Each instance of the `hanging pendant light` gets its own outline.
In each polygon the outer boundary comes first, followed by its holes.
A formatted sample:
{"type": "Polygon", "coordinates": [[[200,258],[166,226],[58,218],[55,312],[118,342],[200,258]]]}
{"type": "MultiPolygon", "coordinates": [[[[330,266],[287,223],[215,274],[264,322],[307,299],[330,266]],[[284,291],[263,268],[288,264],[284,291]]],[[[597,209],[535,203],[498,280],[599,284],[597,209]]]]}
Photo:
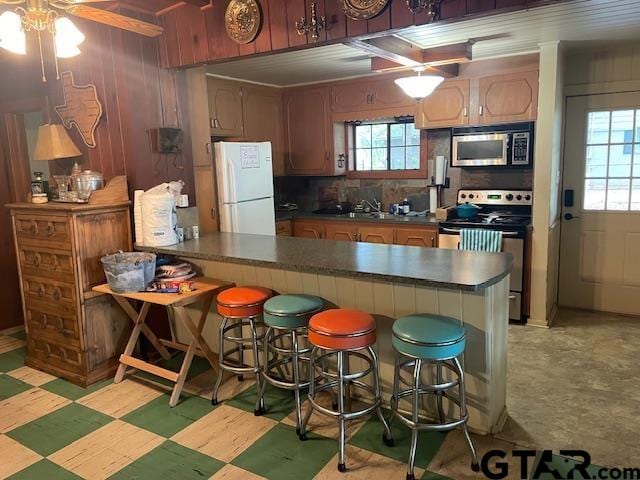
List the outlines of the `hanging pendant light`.
{"type": "Polygon", "coordinates": [[[397,78],[395,82],[407,95],[419,101],[420,100],[428,96],[444,81],[444,77],[435,75],[421,75],[422,71],[424,71],[425,67],[418,67],[413,70],[417,72],[416,76],[397,78]]]}
{"type": "Polygon", "coordinates": [[[0,47],[5,49],[10,52],[23,55],[26,54],[26,38],[22,26],[21,17],[17,13],[10,11],[6,11],[0,15],[0,47]]]}

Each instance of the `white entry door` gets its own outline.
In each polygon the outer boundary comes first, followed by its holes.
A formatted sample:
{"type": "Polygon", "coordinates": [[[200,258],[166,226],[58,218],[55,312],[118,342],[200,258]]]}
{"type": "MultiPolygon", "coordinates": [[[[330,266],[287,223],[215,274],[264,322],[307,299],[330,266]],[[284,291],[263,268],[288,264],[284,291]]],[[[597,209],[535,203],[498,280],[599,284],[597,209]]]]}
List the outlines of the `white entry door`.
{"type": "Polygon", "coordinates": [[[569,98],[567,102],[563,185],[564,189],[560,264],[559,305],[630,314],[640,314],[640,92],[575,97],[569,98]],[[573,191],[573,206],[568,206],[567,193],[573,191]]]}

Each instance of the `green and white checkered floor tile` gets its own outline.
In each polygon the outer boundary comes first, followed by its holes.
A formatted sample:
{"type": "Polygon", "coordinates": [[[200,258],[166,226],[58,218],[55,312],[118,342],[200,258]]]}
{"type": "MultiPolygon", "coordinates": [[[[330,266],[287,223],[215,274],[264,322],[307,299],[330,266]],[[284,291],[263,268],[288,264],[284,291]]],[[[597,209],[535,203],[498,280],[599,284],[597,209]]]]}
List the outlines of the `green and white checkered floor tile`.
{"type": "MultiPolygon", "coordinates": [[[[292,393],[272,388],[266,392],[267,414],[258,418],[253,415],[255,392],[254,381],[231,378],[224,383],[219,396],[221,403],[214,408],[209,401],[214,375],[203,360],[195,359],[181,403],[171,409],[168,404],[170,390],[164,385],[151,383],[143,376],[128,377],[118,385],[108,380],[84,389],[63,380],[24,366],[24,336],[20,332],[10,335],[0,335],[0,478],[21,479],[185,479],[246,480],[263,478],[283,480],[328,479],[404,479],[411,432],[396,422],[394,426],[395,448],[386,447],[381,440],[382,428],[376,417],[349,423],[347,457],[348,473],[337,473],[337,424],[331,419],[316,414],[311,418],[309,440],[300,442],[295,433],[294,399],[292,393]]],[[[453,478],[482,478],[469,470],[469,458],[461,436],[422,432],[417,459],[416,477],[431,480],[453,478]],[[434,459],[442,451],[453,452],[456,448],[460,451],[453,470],[441,467],[434,459]],[[436,463],[440,475],[428,470],[436,463]]]]}

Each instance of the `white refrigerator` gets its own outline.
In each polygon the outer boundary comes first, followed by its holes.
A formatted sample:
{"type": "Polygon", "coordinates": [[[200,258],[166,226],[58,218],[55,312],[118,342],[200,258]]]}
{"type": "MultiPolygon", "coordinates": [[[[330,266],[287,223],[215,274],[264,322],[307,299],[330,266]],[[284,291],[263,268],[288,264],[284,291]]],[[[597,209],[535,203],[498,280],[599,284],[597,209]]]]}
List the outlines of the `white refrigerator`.
{"type": "Polygon", "coordinates": [[[275,235],[275,215],[273,193],[272,151],[270,142],[251,143],[245,142],[216,142],[214,150],[217,179],[220,219],[220,228],[222,232],[228,232],[254,234],[275,235]]]}

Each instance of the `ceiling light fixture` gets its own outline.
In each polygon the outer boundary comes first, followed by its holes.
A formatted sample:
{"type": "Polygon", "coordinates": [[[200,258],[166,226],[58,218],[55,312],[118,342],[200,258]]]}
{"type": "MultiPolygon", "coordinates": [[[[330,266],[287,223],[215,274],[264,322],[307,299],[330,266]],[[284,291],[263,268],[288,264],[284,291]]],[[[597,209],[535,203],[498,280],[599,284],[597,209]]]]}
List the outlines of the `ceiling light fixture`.
{"type": "Polygon", "coordinates": [[[60,16],[55,10],[47,9],[32,9],[26,10],[20,6],[14,11],[6,11],[0,15],[0,47],[17,54],[26,54],[26,33],[32,31],[37,32],[43,82],[46,82],[46,77],[44,63],[44,55],[41,34],[46,32],[52,36],[56,71],[56,78],[59,79],[59,73],[58,58],[69,58],[80,54],[81,52],[78,47],[85,39],[84,35],[68,18],[60,16]]]}
{"type": "Polygon", "coordinates": [[[420,100],[428,96],[444,81],[444,77],[436,75],[427,75],[423,76],[422,73],[425,69],[425,67],[418,67],[413,70],[417,72],[416,76],[397,78],[395,82],[407,95],[419,101],[420,100]]]}

